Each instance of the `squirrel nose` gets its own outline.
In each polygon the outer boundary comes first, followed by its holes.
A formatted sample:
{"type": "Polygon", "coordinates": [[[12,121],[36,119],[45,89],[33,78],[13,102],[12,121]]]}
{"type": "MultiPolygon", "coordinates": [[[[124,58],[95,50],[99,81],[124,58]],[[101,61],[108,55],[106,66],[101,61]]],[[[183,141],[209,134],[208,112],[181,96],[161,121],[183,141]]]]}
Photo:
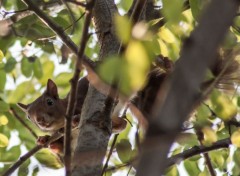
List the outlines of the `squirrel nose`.
{"type": "Polygon", "coordinates": [[[45,119],[43,117],[39,116],[36,118],[37,123],[41,125],[43,125],[45,123],[45,119]]]}

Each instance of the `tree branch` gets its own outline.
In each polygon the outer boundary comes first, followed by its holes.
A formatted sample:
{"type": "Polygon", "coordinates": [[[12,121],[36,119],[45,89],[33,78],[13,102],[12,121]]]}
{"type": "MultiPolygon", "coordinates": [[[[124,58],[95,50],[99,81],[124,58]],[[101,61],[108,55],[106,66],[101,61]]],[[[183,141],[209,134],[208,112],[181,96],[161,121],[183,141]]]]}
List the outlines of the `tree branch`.
{"type": "Polygon", "coordinates": [[[225,148],[229,148],[229,145],[231,145],[231,141],[230,138],[225,138],[227,139],[223,139],[216,142],[210,146],[196,146],[179,154],[173,156],[169,158],[168,157],[167,163],[167,167],[169,167],[173,165],[174,164],[180,163],[182,161],[192,157],[200,154],[209,152],[211,151],[220,149],[225,148]]]}
{"type": "Polygon", "coordinates": [[[143,176],[148,175],[157,176],[164,173],[166,166],[167,155],[169,151],[169,149],[176,137],[180,132],[182,124],[187,118],[189,113],[191,112],[197,97],[199,97],[199,91],[200,85],[204,78],[207,67],[213,63],[217,49],[231,24],[239,5],[240,1],[234,0],[213,0],[205,11],[197,27],[193,32],[188,40],[186,40],[181,56],[176,66],[171,79],[166,82],[159,93],[153,111],[151,121],[143,147],[143,152],[137,171],[137,176],[143,176]],[[155,156],[161,156],[160,158],[155,156]]]}
{"type": "Polygon", "coordinates": [[[24,155],[20,157],[18,161],[13,164],[2,176],[9,176],[20,166],[28,159],[41,149],[48,146],[51,143],[55,141],[63,136],[63,134],[57,133],[55,133],[55,134],[51,136],[47,142],[43,145],[38,145],[31,150],[29,151],[24,155]]]}
{"type": "MultiPolygon", "coordinates": [[[[216,174],[211,162],[211,160],[209,154],[206,152],[204,153],[203,154],[206,164],[207,168],[210,174],[210,176],[215,176],[216,174]]],[[[198,140],[200,144],[200,146],[203,146],[203,142],[202,142],[204,138],[203,133],[200,129],[196,129],[196,133],[198,140]]]]}
{"type": "Polygon", "coordinates": [[[103,176],[108,166],[108,163],[113,152],[114,148],[115,145],[119,134],[115,134],[114,137],[111,147],[109,153],[107,157],[107,159],[102,171],[101,176],[103,176]]]}
{"type": "Polygon", "coordinates": [[[13,108],[9,109],[11,110],[11,112],[19,121],[26,129],[28,129],[31,134],[37,139],[39,137],[37,135],[27,123],[19,116],[13,108]]]}
{"type": "MultiPolygon", "coordinates": [[[[52,31],[58,35],[65,44],[67,46],[71,49],[73,53],[77,55],[78,53],[78,48],[76,45],[64,31],[64,29],[55,23],[46,15],[39,9],[37,5],[32,2],[32,0],[21,0],[28,6],[29,10],[35,11],[33,12],[49,27],[52,31]]],[[[84,56],[83,59],[83,63],[86,67],[93,68],[93,65],[91,60],[86,56],[84,56]]]]}

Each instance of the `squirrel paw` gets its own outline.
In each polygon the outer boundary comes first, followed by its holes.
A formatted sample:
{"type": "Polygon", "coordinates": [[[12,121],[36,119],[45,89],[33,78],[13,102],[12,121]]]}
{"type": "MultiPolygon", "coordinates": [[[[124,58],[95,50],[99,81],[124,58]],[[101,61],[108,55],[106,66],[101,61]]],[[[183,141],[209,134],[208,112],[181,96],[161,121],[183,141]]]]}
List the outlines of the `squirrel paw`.
{"type": "Polygon", "coordinates": [[[62,154],[63,152],[63,142],[59,141],[56,141],[52,143],[48,146],[50,150],[54,153],[58,154],[62,154]]]}
{"type": "Polygon", "coordinates": [[[43,145],[49,140],[50,136],[48,135],[44,135],[46,136],[39,136],[37,140],[37,145],[43,145]]]}
{"type": "Polygon", "coordinates": [[[73,118],[72,122],[72,126],[73,128],[78,126],[80,121],[80,115],[74,115],[73,118]]]}
{"type": "Polygon", "coordinates": [[[127,121],[125,119],[118,117],[113,117],[112,120],[112,132],[115,133],[119,133],[125,129],[127,125],[127,121]]]}

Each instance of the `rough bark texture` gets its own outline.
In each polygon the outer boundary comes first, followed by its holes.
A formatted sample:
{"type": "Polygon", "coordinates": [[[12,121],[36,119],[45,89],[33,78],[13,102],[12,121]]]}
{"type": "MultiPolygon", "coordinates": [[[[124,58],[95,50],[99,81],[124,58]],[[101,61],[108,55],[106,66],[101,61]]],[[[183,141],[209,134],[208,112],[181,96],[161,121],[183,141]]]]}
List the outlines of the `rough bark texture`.
{"type": "MultiPolygon", "coordinates": [[[[76,148],[73,160],[73,176],[93,176],[101,174],[103,160],[106,152],[109,139],[111,132],[111,121],[109,113],[104,113],[105,103],[107,97],[96,90],[96,89],[90,86],[83,108],[80,124],[80,130],[78,139],[78,143],[76,148]]],[[[119,48],[119,44],[114,34],[113,33],[112,20],[114,13],[117,13],[117,9],[115,5],[113,0],[96,0],[94,9],[93,10],[93,17],[95,25],[96,30],[98,35],[99,43],[101,47],[99,55],[99,60],[102,60],[108,56],[114,54],[116,54],[119,48]]]]}
{"type": "Polygon", "coordinates": [[[197,97],[198,97],[200,85],[204,78],[204,75],[207,68],[214,60],[214,56],[219,45],[232,22],[238,8],[239,1],[235,0],[212,0],[199,23],[199,25],[186,42],[182,52],[181,56],[170,81],[166,83],[165,90],[166,96],[159,97],[159,100],[154,108],[153,119],[155,119],[150,125],[144,145],[143,152],[137,171],[137,176],[143,176],[147,175],[156,176],[162,175],[167,165],[167,155],[174,140],[178,133],[180,133],[181,125],[188,116],[192,109],[197,97]],[[162,101],[163,103],[160,109],[159,106],[162,101]]]}

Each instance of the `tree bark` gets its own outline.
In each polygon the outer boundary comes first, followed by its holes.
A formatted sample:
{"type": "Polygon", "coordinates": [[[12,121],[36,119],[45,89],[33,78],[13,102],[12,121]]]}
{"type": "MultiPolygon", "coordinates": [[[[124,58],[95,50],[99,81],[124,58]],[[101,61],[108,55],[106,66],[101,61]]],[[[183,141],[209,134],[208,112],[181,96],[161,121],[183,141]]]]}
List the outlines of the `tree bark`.
{"type": "MultiPolygon", "coordinates": [[[[90,85],[87,96],[85,100],[80,121],[78,141],[73,159],[73,169],[72,176],[91,176],[100,175],[102,170],[102,165],[105,154],[107,149],[109,138],[111,134],[111,120],[110,113],[104,113],[110,111],[104,111],[105,108],[112,108],[105,106],[105,102],[107,97],[99,92],[93,87],[90,85]]],[[[115,13],[118,13],[116,6],[113,0],[96,0],[95,5],[93,11],[93,18],[98,36],[99,43],[101,47],[99,55],[99,60],[103,60],[105,58],[110,55],[117,54],[119,47],[119,43],[114,33],[113,24],[112,20],[115,13]]]]}
{"type": "Polygon", "coordinates": [[[167,156],[170,148],[176,137],[180,132],[182,124],[187,118],[199,96],[200,85],[203,80],[206,70],[214,61],[216,51],[230,26],[238,8],[240,1],[234,0],[213,0],[205,11],[199,23],[199,25],[196,29],[186,41],[180,58],[177,64],[171,79],[167,81],[164,87],[165,88],[164,93],[160,92],[157,101],[153,110],[153,120],[150,124],[144,144],[143,151],[137,171],[137,176],[158,176],[163,174],[167,165],[167,156]]]}

